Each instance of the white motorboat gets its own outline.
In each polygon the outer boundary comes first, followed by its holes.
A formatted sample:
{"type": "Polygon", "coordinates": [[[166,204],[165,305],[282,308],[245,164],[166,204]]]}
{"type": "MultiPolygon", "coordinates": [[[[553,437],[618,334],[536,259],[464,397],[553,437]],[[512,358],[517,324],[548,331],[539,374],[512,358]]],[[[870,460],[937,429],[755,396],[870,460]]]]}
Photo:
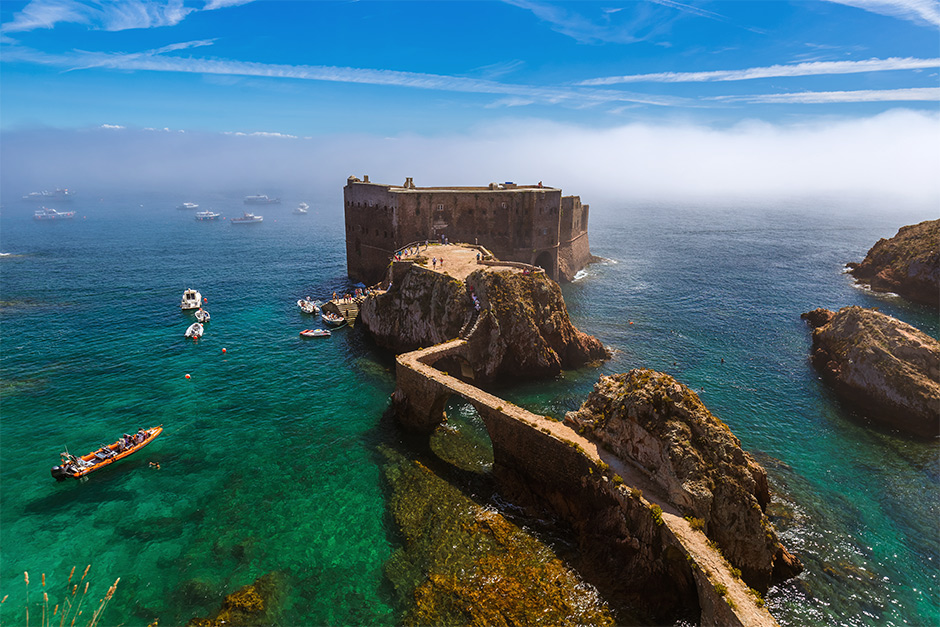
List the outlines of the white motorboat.
{"type": "Polygon", "coordinates": [[[185,202],[177,206],[177,210],[193,210],[198,209],[199,205],[195,203],[189,202],[185,202]]]}
{"type": "Polygon", "coordinates": [[[306,202],[301,202],[298,206],[293,212],[294,214],[301,215],[307,215],[309,206],[306,202]]]}
{"type": "Polygon", "coordinates": [[[301,299],[297,301],[297,305],[299,306],[303,313],[312,314],[316,314],[320,312],[320,310],[316,302],[311,300],[307,297],[306,299],[301,299]]]}
{"type": "Polygon", "coordinates": [[[261,205],[280,204],[280,198],[270,198],[266,195],[253,195],[251,196],[246,196],[244,199],[244,203],[254,205],[261,205]]]}
{"type": "Polygon", "coordinates": [[[194,316],[199,323],[205,323],[209,322],[211,317],[208,311],[199,307],[194,314],[194,316]]]}
{"type": "Polygon", "coordinates": [[[182,310],[191,310],[200,308],[202,304],[202,296],[199,291],[191,289],[186,289],[183,294],[180,306],[182,310]]]}
{"type": "Polygon", "coordinates": [[[327,312],[322,312],[321,317],[323,321],[332,326],[338,326],[346,322],[345,318],[340,315],[327,312]]]}
{"type": "Polygon", "coordinates": [[[188,327],[185,333],[185,337],[197,339],[203,335],[204,329],[203,325],[197,322],[198,323],[194,323],[188,327]]]}
{"type": "Polygon", "coordinates": [[[34,212],[34,220],[55,220],[70,219],[74,218],[75,211],[71,211],[61,212],[54,209],[44,207],[34,212]]]}
{"type": "Polygon", "coordinates": [[[247,212],[245,212],[243,217],[233,218],[229,221],[233,224],[255,224],[263,222],[263,216],[257,215],[247,212]]]}
{"type": "Polygon", "coordinates": [[[331,337],[331,331],[323,329],[317,329],[307,329],[300,332],[301,337],[331,337]]]}
{"type": "Polygon", "coordinates": [[[207,210],[196,212],[195,217],[196,221],[206,221],[215,220],[219,218],[221,214],[207,210]]]}

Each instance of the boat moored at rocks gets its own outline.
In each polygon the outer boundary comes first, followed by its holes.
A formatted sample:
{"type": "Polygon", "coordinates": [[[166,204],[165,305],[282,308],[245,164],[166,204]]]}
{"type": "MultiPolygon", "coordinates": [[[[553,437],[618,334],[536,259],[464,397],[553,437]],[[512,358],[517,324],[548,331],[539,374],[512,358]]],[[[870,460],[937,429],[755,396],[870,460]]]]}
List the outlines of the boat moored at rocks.
{"type": "Polygon", "coordinates": [[[306,329],[300,332],[300,336],[307,338],[326,337],[331,337],[331,331],[324,329],[317,329],[306,329]]]}
{"type": "Polygon", "coordinates": [[[197,322],[189,326],[185,332],[185,337],[190,338],[197,339],[201,337],[204,332],[204,328],[202,324],[197,322]]]}

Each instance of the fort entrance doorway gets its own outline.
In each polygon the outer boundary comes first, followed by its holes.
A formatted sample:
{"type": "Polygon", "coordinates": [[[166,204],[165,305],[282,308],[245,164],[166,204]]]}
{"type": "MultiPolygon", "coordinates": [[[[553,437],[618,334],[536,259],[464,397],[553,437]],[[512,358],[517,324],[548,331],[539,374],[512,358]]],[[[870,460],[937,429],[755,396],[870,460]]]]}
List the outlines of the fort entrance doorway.
{"type": "Polygon", "coordinates": [[[554,261],[552,255],[549,251],[544,251],[536,257],[534,265],[542,268],[549,277],[555,277],[554,261]]]}

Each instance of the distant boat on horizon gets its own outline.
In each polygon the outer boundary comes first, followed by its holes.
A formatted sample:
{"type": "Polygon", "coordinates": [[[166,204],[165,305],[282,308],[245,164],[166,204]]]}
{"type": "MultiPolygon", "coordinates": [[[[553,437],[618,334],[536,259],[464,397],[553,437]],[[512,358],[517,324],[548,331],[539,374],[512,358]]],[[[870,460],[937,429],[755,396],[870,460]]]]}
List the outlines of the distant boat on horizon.
{"type": "Polygon", "coordinates": [[[22,197],[25,201],[36,202],[54,201],[61,202],[71,202],[73,199],[75,194],[66,188],[57,188],[51,192],[50,191],[32,192],[22,197]]]}
{"type": "Polygon", "coordinates": [[[195,203],[189,202],[184,202],[176,207],[179,210],[193,210],[198,209],[199,205],[195,203]]]}
{"type": "Polygon", "coordinates": [[[266,195],[253,195],[244,197],[244,203],[251,205],[261,205],[280,204],[280,198],[270,198],[266,195]]]}
{"type": "Polygon", "coordinates": [[[263,222],[263,216],[257,215],[247,212],[245,212],[243,217],[233,218],[230,220],[231,224],[255,224],[263,222]]]}
{"type": "Polygon", "coordinates": [[[208,221],[215,220],[220,217],[221,214],[207,210],[196,212],[195,217],[196,221],[208,221]]]}
{"type": "Polygon", "coordinates": [[[44,207],[35,211],[34,216],[34,220],[55,220],[70,219],[74,218],[75,211],[60,212],[54,209],[44,207]]]}
{"type": "Polygon", "coordinates": [[[301,202],[298,206],[293,212],[294,214],[301,215],[307,215],[309,206],[306,202],[301,202]]]}

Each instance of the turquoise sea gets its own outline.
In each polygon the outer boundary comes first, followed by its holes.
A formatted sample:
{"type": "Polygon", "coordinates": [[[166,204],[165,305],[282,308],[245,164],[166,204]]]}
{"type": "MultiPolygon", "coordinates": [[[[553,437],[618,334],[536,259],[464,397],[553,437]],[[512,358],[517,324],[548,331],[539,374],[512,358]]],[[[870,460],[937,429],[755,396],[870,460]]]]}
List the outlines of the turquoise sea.
{"type": "MultiPolygon", "coordinates": [[[[394,384],[393,358],[354,329],[342,329],[326,340],[302,340],[298,331],[321,323],[300,313],[295,300],[306,295],[323,298],[346,287],[341,198],[313,203],[308,217],[290,214],[301,195],[262,209],[264,224],[236,227],[225,221],[200,223],[174,206],[187,199],[234,217],[244,211],[240,194],[208,194],[182,199],[168,194],[79,192],[73,222],[37,223],[28,204],[6,197],[0,217],[0,587],[2,625],[24,625],[27,592],[33,624],[40,623],[43,572],[51,606],[61,600],[72,565],[78,575],[89,563],[93,607],[117,577],[121,580],[101,625],[176,625],[213,612],[224,595],[270,571],[285,573],[288,582],[279,620],[282,625],[396,625],[402,605],[386,576],[386,563],[402,542],[389,516],[385,445],[408,451],[408,443],[385,413],[394,384]],[[63,449],[82,454],[129,431],[161,423],[164,434],[144,451],[82,481],[56,482],[48,474],[63,449]],[[213,318],[198,343],[182,337],[192,318],[178,309],[184,288],[200,289],[213,318]]],[[[940,623],[940,465],[937,442],[902,437],[870,424],[840,403],[818,379],[808,361],[810,334],[799,313],[818,307],[875,306],[938,337],[938,312],[856,288],[841,268],[905,224],[937,217],[930,207],[899,208],[892,202],[819,198],[771,201],[592,204],[591,251],[606,259],[563,288],[573,322],[614,349],[614,358],[599,368],[568,372],[556,381],[500,386],[497,392],[539,413],[559,417],[580,405],[599,375],[645,366],[670,373],[694,389],[768,470],[776,496],[774,519],[786,543],[806,564],[804,575],[768,593],[768,605],[782,625],[935,625],[940,623]]],[[[479,440],[479,426],[470,419],[459,426],[479,440]]],[[[492,508],[513,508],[497,498],[492,508]]]]}

